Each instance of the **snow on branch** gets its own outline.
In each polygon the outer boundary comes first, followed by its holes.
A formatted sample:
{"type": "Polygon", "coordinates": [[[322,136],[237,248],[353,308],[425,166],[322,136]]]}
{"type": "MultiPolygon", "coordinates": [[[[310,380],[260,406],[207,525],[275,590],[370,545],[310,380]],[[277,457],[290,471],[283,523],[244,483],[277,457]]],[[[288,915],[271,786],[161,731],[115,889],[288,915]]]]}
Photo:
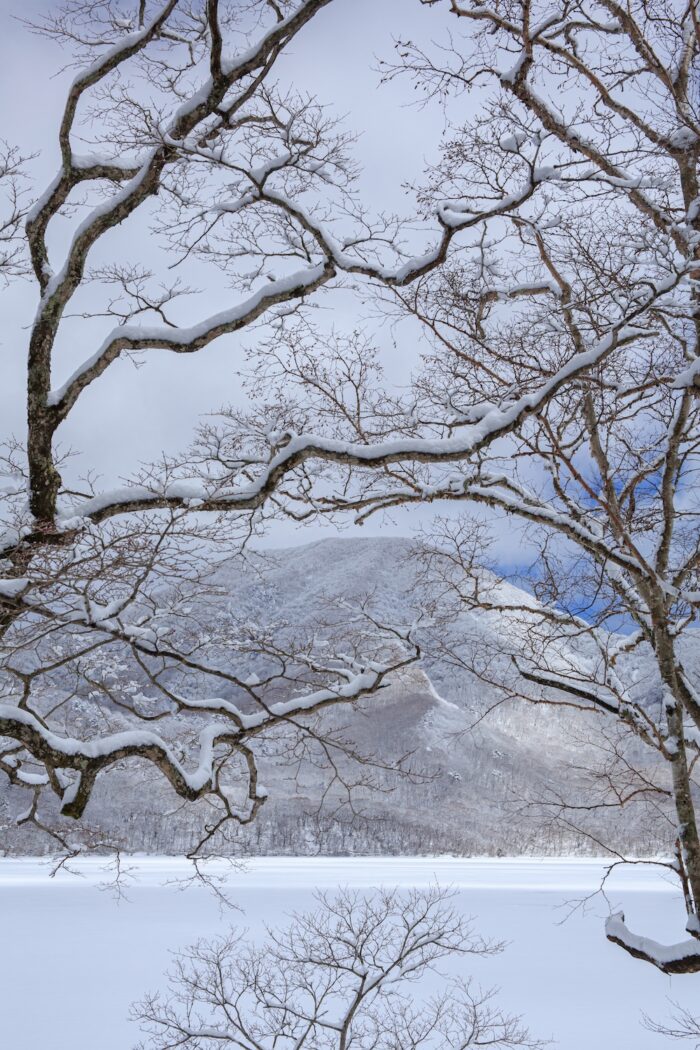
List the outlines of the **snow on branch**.
{"type": "Polygon", "coordinates": [[[124,350],[163,349],[179,353],[190,353],[198,351],[223,334],[231,334],[249,325],[272,306],[306,295],[318,288],[336,274],[332,264],[322,263],[299,272],[266,284],[246,300],[230,310],[224,311],[195,326],[187,328],[151,328],[129,325],[121,326],[108,335],[99,349],[58,389],[51,392],[48,398],[48,407],[54,409],[57,417],[63,420],[74,405],[82,390],[99,377],[124,350]]]}
{"type": "Polygon", "coordinates": [[[121,514],[150,509],[186,507],[195,501],[194,506],[200,511],[227,511],[251,509],[262,505],[276,489],[283,478],[307,461],[317,459],[360,467],[377,467],[404,462],[443,463],[463,460],[512,432],[528,417],[544,406],[562,386],[602,361],[618,347],[645,335],[629,323],[621,323],[589,349],[575,355],[535,392],[524,395],[506,408],[488,406],[480,420],[467,427],[456,437],[440,439],[408,438],[371,444],[360,444],[306,435],[291,436],[281,451],[262,469],[254,482],[242,484],[236,492],[211,491],[205,482],[190,484],[175,481],[160,491],[134,485],[116,492],[108,492],[77,505],[63,516],[67,522],[73,522],[82,516],[96,522],[121,514]]]}
{"type": "Polygon", "coordinates": [[[606,937],[613,943],[621,947],[632,956],[651,964],[666,974],[687,974],[700,972],[700,941],[696,938],[691,938],[686,941],[673,945],[664,945],[652,939],[634,934],[628,929],[622,911],[609,917],[606,923],[606,937]]]}
{"type": "Polygon", "coordinates": [[[82,816],[98,776],[118,763],[131,759],[145,760],[157,768],[182,800],[194,801],[206,795],[217,795],[229,807],[229,801],[221,775],[226,756],[237,754],[246,756],[250,810],[240,820],[246,822],[254,816],[267,794],[257,786],[257,772],[250,747],[255,738],[277,727],[292,724],[329,706],[351,702],[371,695],[381,688],[387,676],[416,658],[408,654],[388,664],[371,663],[367,666],[348,670],[340,679],[322,688],[271,703],[258,696],[259,710],[249,713],[228,701],[179,698],[180,710],[218,717],[198,733],[196,747],[198,755],[194,768],[188,769],[176,754],[176,745],[160,735],[145,729],[131,729],[85,740],[60,735],[47,727],[45,720],[23,707],[0,703],[0,737],[19,745],[42,772],[26,772],[16,752],[10,770],[12,781],[21,786],[49,787],[61,796],[61,814],[77,819],[82,816]]]}

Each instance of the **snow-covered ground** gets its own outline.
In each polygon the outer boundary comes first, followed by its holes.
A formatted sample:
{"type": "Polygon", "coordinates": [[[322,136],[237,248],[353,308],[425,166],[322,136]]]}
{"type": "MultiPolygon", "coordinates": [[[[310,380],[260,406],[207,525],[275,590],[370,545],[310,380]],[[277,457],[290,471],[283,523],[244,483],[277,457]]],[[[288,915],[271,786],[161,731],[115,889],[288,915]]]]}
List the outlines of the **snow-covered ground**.
{"type": "MultiPolygon", "coordinates": [[[[0,860],[0,1045],[17,1050],[126,1050],[138,1040],[138,1030],[126,1019],[131,1001],[160,985],[172,949],[232,925],[245,927],[255,937],[265,924],[280,924],[290,912],[310,906],[313,888],[395,886],[414,886],[436,881],[456,888],[464,912],[477,918],[479,932],[511,942],[501,957],[468,961],[469,970],[484,984],[501,986],[500,1002],[510,1011],[522,1013],[534,1034],[551,1037],[565,1050],[663,1050],[665,1040],[641,1028],[641,1010],[659,1019],[669,1014],[669,998],[690,1007],[700,1003],[698,977],[667,978],[606,942],[602,927],[608,904],[600,896],[566,920],[566,903],[590,894],[599,885],[603,863],[589,860],[346,858],[260,858],[227,875],[227,889],[243,913],[223,912],[213,894],[199,886],[184,890],[178,881],[190,872],[181,862],[166,858],[129,861],[134,877],[127,886],[128,901],[99,886],[114,876],[98,858],[81,862],[79,875],[60,874],[51,880],[46,864],[36,860],[0,860]]],[[[682,906],[675,888],[652,866],[633,866],[615,874],[606,889],[611,905],[622,905],[632,928],[662,939],[683,931],[682,906]]]]}

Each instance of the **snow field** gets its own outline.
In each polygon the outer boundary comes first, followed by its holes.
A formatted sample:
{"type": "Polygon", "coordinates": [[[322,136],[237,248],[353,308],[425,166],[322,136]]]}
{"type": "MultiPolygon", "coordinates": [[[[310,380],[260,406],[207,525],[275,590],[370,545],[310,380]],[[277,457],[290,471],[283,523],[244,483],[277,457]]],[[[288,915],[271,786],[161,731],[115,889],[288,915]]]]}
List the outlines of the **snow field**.
{"type": "MultiPolygon", "coordinates": [[[[628,957],[604,939],[603,922],[609,907],[600,895],[569,917],[567,903],[592,893],[599,884],[604,865],[602,861],[575,859],[342,858],[257,858],[238,871],[222,866],[227,892],[242,912],[223,910],[211,891],[199,886],[182,889],[191,868],[175,858],[129,858],[125,901],[105,887],[114,874],[96,857],[77,864],[78,874],[49,877],[47,863],[33,859],[0,860],[0,928],[6,948],[0,959],[0,987],[3,1045],[18,1050],[126,1050],[138,1041],[138,1029],[127,1019],[131,1001],[162,985],[171,950],[234,925],[254,938],[262,934],[265,923],[280,926],[291,912],[312,906],[314,888],[416,886],[436,881],[454,888],[465,914],[474,916],[479,933],[510,942],[504,953],[496,958],[459,960],[456,964],[485,985],[501,987],[500,1001],[507,1010],[523,1014],[533,1034],[552,1038],[564,1050],[663,1050],[664,1040],[642,1029],[641,1010],[658,1019],[668,1015],[670,998],[690,1007],[700,1002],[697,977],[670,978],[628,957]]],[[[642,864],[615,872],[606,889],[612,908],[623,907],[632,929],[667,940],[683,931],[683,908],[677,891],[658,868],[642,864]]]]}

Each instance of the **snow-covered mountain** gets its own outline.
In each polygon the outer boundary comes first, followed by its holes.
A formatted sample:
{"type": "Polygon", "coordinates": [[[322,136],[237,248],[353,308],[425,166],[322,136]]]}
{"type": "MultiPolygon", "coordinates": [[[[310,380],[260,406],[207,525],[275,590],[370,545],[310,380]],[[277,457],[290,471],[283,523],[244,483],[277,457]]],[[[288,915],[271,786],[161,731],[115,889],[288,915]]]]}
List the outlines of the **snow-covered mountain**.
{"type": "MultiPolygon", "coordinates": [[[[580,834],[570,823],[554,822],[532,801],[556,794],[567,795],[579,774],[573,771],[594,761],[605,751],[603,719],[579,716],[564,709],[541,708],[516,700],[502,702],[482,721],[478,716],[501,695],[472,672],[452,666],[429,648],[423,663],[406,668],[389,686],[354,709],[331,712],[324,717],[335,729],[342,725],[360,753],[373,755],[380,767],[371,771],[375,789],[359,788],[349,806],[342,782],[329,783],[328,772],[311,763],[289,764],[273,753],[260,758],[261,772],[270,796],[253,825],[239,829],[226,847],[235,853],[392,853],[506,854],[600,852],[600,845],[580,834]],[[412,776],[399,776],[388,768],[409,751],[412,776]]],[[[329,614],[330,604],[340,598],[352,604],[372,593],[374,612],[385,622],[410,623],[421,595],[411,541],[393,538],[364,540],[335,538],[296,548],[260,553],[248,567],[223,564],[218,574],[222,605],[261,623],[283,621],[307,632],[329,614]]],[[[118,834],[128,850],[176,854],[191,848],[193,828],[202,822],[202,810],[176,804],[160,781],[145,780],[143,771],[133,768],[112,774],[99,784],[88,809],[92,827],[118,834]]],[[[621,849],[647,855],[665,847],[662,824],[642,808],[623,812],[604,810],[579,817],[596,837],[621,849]]],[[[478,659],[480,648],[497,647],[499,624],[490,613],[465,620],[465,644],[478,659]]],[[[5,836],[13,852],[30,852],[41,847],[33,831],[17,829],[5,836]]],[[[0,787],[0,823],[4,814],[7,829],[19,804],[5,787],[0,787]]]]}

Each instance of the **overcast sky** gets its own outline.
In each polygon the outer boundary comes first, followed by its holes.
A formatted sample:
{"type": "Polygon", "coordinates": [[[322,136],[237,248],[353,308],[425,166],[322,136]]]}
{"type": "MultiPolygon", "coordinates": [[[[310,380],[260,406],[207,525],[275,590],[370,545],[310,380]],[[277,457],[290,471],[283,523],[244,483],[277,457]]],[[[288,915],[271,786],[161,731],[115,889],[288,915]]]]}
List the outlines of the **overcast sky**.
{"type": "MultiPolygon", "coordinates": [[[[445,9],[425,9],[415,0],[334,0],[300,33],[281,67],[281,75],[299,90],[308,91],[346,120],[347,129],[360,134],[354,153],[362,168],[361,189],[368,208],[410,214],[411,203],[402,185],[419,180],[427,162],[436,158],[446,122],[438,106],[421,108],[412,103],[416,97],[407,81],[380,86],[376,58],[391,56],[395,36],[427,39],[443,37],[447,25],[445,9]]],[[[81,474],[92,468],[103,474],[107,484],[133,473],[138,464],[185,447],[198,418],[227,402],[239,402],[241,395],[235,372],[251,334],[221,338],[205,350],[190,356],[151,351],[137,370],[129,360],[115,362],[104,377],[88,389],[60,433],[61,444],[83,452],[73,467],[81,474]]],[[[60,72],[68,56],[47,40],[33,35],[18,19],[46,10],[52,0],[3,4],[0,58],[4,72],[2,137],[37,156],[31,161],[34,186],[39,193],[55,174],[58,159],[56,131],[68,82],[75,71],[60,72]]],[[[0,345],[3,361],[0,407],[2,436],[23,433],[25,368],[27,325],[36,307],[36,288],[29,282],[2,293],[3,320],[0,345]]],[[[53,368],[55,386],[99,346],[101,328],[85,323],[71,326],[53,368]]],[[[408,330],[395,346],[386,327],[374,337],[385,349],[384,360],[393,382],[407,382],[420,347],[408,330]]],[[[145,223],[135,220],[110,235],[109,249],[135,261],[151,259],[152,238],[145,223]]],[[[231,294],[215,280],[191,306],[190,324],[233,303],[231,294]]],[[[362,318],[361,296],[353,302],[347,297],[323,299],[340,328],[352,329],[362,318]]],[[[388,531],[408,534],[418,518],[414,513],[400,513],[393,524],[374,519],[362,534],[388,531]]],[[[275,543],[302,542],[320,535],[317,527],[301,532],[289,524],[274,529],[275,543]]],[[[61,238],[54,241],[55,260],[60,262],[61,238]]],[[[508,561],[514,554],[510,540],[503,552],[508,561]]],[[[478,104],[472,97],[461,102],[464,108],[478,104]]]]}

